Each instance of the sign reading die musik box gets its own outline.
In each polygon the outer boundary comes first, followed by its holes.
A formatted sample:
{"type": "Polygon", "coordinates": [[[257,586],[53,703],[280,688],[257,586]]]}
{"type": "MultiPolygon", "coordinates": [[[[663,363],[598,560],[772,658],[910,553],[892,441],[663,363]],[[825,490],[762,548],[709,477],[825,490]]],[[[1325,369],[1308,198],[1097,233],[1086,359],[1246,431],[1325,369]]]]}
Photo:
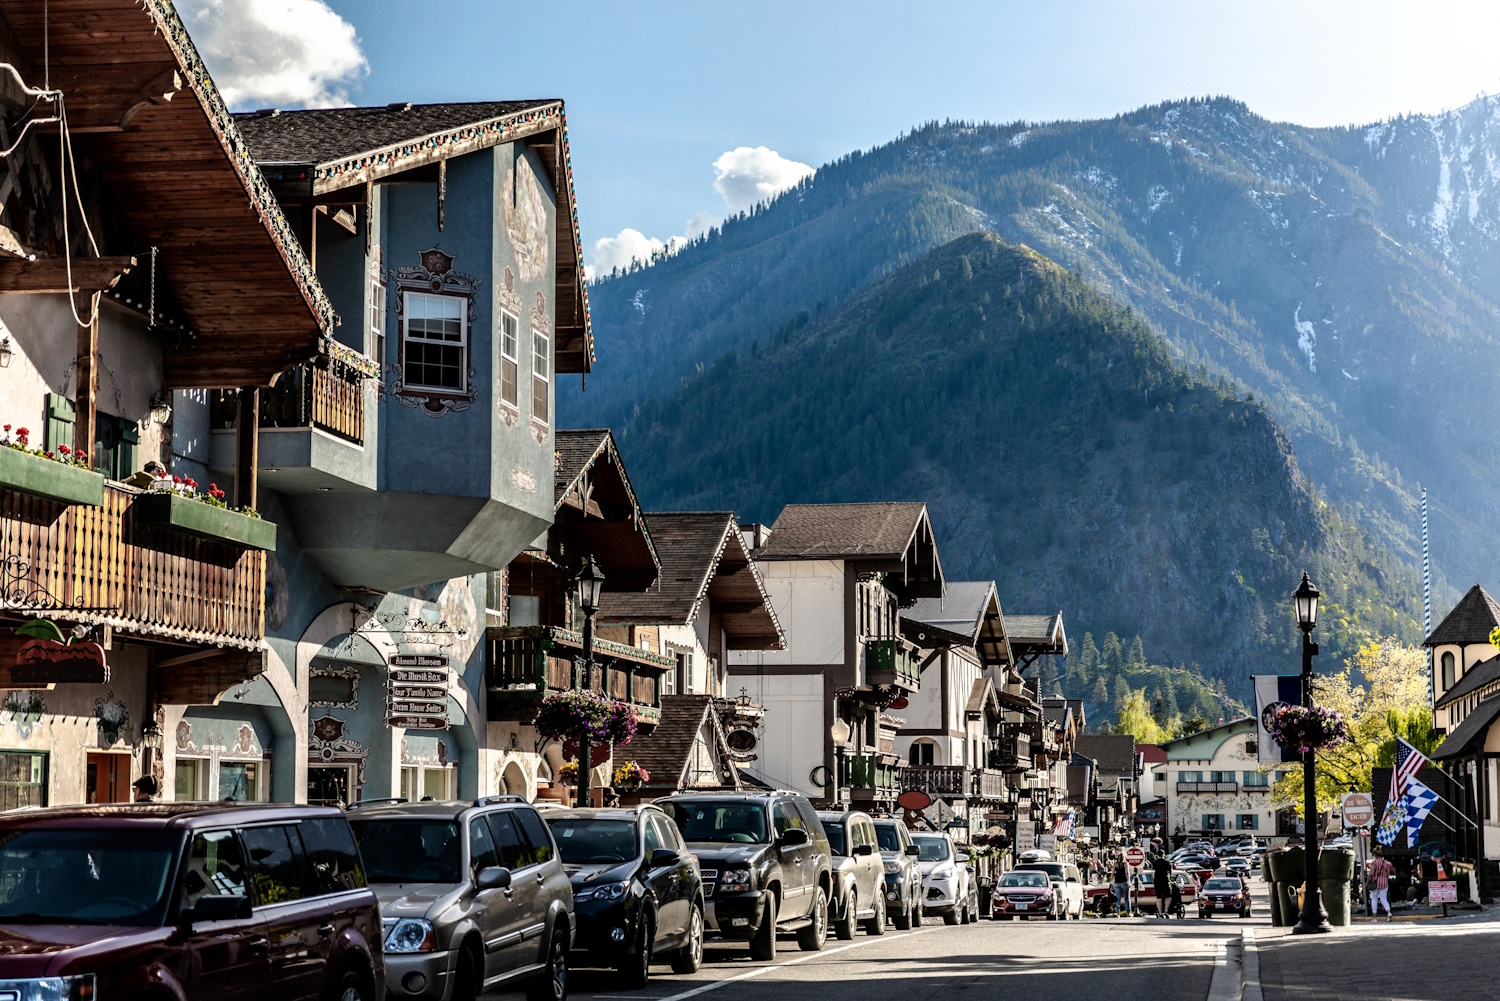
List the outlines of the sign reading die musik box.
{"type": "Polygon", "coordinates": [[[447,655],[393,655],[389,658],[387,702],[387,722],[390,726],[411,729],[441,730],[449,727],[447,707],[450,676],[449,661],[447,655]]]}

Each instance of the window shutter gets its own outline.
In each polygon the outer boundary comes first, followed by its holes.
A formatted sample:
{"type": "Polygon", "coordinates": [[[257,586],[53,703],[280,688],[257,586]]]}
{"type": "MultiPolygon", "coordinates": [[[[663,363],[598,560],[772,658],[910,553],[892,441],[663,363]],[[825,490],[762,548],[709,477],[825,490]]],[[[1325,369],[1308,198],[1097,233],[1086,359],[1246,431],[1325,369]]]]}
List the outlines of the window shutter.
{"type": "Polygon", "coordinates": [[[134,474],[137,469],[137,460],[140,432],[138,424],[124,417],[116,418],[118,425],[118,444],[113,479],[123,480],[134,474]]]}
{"type": "Polygon", "coordinates": [[[67,397],[57,394],[48,394],[46,400],[46,424],[44,442],[44,450],[56,451],[59,445],[67,444],[70,448],[73,443],[73,427],[75,420],[75,403],[67,397]]]}

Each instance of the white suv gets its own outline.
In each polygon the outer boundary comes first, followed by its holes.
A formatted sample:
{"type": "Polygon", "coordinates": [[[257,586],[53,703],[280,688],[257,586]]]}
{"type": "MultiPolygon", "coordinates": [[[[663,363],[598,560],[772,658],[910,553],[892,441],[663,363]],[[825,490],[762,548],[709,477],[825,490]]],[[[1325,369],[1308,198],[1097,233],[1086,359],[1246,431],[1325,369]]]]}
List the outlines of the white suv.
{"type": "Polygon", "coordinates": [[[965,858],[961,858],[951,838],[946,834],[913,832],[912,839],[919,849],[918,863],[922,876],[923,897],[922,908],[924,914],[940,914],[946,924],[968,924],[977,919],[976,892],[973,878],[965,858]]]}
{"type": "Polygon", "coordinates": [[[1084,907],[1084,889],[1081,873],[1078,867],[1071,863],[1052,861],[1022,863],[1015,867],[1015,871],[1039,871],[1047,873],[1057,904],[1055,917],[1063,920],[1077,920],[1082,918],[1084,907]]]}

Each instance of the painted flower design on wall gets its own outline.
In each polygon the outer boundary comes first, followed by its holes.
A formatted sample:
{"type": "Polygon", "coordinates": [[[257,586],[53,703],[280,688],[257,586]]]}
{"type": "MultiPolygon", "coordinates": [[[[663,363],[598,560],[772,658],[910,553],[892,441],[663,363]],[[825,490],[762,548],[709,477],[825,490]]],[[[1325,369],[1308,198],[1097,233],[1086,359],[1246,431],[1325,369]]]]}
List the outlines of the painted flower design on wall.
{"type": "Polygon", "coordinates": [[[505,229],[515,256],[521,281],[528,284],[538,282],[546,276],[549,258],[546,200],[529,161],[520,157],[507,173],[504,188],[512,197],[501,199],[505,229]]]}
{"type": "Polygon", "coordinates": [[[101,747],[111,746],[119,740],[122,733],[128,729],[130,721],[128,709],[111,691],[107,696],[96,700],[94,714],[99,732],[99,742],[101,747]]]}

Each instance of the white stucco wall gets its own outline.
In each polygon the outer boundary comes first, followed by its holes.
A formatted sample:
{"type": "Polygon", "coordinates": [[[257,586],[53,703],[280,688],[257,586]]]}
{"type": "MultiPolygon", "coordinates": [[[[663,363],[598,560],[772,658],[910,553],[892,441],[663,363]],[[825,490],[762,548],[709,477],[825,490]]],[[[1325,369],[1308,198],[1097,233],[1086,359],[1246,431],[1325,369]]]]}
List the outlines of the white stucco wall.
{"type": "Polygon", "coordinates": [[[842,561],[811,560],[807,561],[771,561],[758,564],[774,609],[788,641],[784,651],[743,651],[730,653],[731,663],[744,665],[815,664],[838,664],[844,661],[844,566],[842,561]]]}
{"type": "Polygon", "coordinates": [[[765,675],[737,679],[746,687],[751,698],[765,707],[765,729],[758,760],[743,769],[753,776],[774,786],[796,790],[808,795],[820,797],[826,795],[827,788],[813,785],[809,777],[810,770],[822,761],[825,732],[822,675],[765,675]]]}

